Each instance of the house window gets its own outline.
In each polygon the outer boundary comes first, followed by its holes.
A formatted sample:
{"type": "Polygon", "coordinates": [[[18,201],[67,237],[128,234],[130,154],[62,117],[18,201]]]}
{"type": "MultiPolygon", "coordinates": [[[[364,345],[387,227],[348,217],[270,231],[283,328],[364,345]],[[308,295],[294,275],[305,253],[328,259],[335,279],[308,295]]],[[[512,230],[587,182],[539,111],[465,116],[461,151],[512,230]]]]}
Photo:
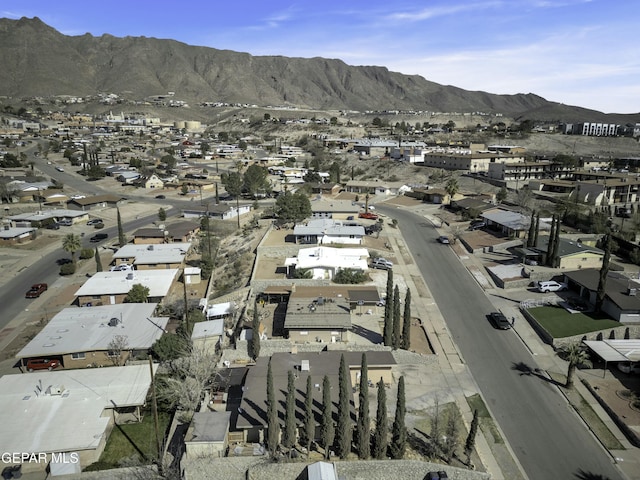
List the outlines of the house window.
{"type": "Polygon", "coordinates": [[[339,332],[335,331],[333,331],[332,330],[331,335],[339,335],[339,332]]]}
{"type": "Polygon", "coordinates": [[[299,335],[308,335],[308,331],[301,331],[300,330],[299,335]]]}
{"type": "Polygon", "coordinates": [[[86,354],[83,352],[80,352],[76,353],[72,353],[71,358],[74,360],[82,360],[86,358],[86,354]]]}

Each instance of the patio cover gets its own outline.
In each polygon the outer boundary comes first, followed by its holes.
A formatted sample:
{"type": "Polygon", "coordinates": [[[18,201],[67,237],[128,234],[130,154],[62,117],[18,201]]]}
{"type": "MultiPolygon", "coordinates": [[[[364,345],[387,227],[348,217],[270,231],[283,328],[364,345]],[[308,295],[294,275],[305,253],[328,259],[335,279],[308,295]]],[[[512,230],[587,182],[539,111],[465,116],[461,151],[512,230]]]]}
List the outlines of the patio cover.
{"type": "Polygon", "coordinates": [[[613,340],[591,341],[585,340],[583,343],[588,346],[591,350],[599,356],[606,362],[617,362],[640,361],[640,340],[613,340]]]}

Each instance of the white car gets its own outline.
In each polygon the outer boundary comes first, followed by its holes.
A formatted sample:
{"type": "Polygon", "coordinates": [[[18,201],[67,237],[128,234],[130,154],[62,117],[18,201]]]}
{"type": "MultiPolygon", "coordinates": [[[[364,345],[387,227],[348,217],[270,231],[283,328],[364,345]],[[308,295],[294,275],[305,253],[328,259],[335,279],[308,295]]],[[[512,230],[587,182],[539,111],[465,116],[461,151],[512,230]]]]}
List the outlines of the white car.
{"type": "Polygon", "coordinates": [[[566,283],[564,283],[553,281],[545,281],[543,282],[539,282],[537,286],[538,291],[543,293],[561,291],[567,290],[568,287],[566,283]]]}
{"type": "Polygon", "coordinates": [[[124,263],[123,264],[117,265],[110,268],[110,271],[132,271],[134,266],[124,263]]]}
{"type": "Polygon", "coordinates": [[[624,373],[632,373],[636,374],[640,373],[640,363],[623,362],[619,362],[617,366],[620,371],[624,373]]]}

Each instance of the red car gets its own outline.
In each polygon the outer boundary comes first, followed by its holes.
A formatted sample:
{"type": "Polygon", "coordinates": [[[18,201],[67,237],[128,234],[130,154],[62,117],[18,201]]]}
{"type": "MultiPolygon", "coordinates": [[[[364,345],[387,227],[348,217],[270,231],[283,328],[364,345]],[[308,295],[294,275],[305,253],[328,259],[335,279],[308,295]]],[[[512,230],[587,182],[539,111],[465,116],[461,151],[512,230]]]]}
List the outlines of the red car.
{"type": "Polygon", "coordinates": [[[25,298],[37,298],[43,293],[47,290],[48,287],[46,283],[40,283],[32,285],[31,289],[25,294],[25,298]]]}
{"type": "Polygon", "coordinates": [[[363,213],[359,213],[358,217],[361,218],[373,220],[377,220],[378,219],[378,215],[370,212],[361,212],[363,213]]]}
{"type": "Polygon", "coordinates": [[[48,370],[50,371],[60,366],[60,361],[53,359],[31,359],[27,361],[27,369],[30,373],[35,370],[48,370]]]}

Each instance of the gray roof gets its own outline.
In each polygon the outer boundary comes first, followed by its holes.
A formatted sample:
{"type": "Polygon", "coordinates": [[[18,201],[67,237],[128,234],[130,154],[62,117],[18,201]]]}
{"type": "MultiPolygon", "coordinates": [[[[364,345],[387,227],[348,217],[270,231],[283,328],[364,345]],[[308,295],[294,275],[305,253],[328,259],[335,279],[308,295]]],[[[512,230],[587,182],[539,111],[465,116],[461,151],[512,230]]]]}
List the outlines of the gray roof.
{"type": "MultiPolygon", "coordinates": [[[[312,376],[314,413],[317,421],[320,421],[320,406],[322,402],[322,385],[324,375],[328,376],[332,387],[331,392],[332,402],[337,409],[339,390],[338,386],[340,358],[344,354],[347,367],[359,368],[361,364],[362,354],[366,354],[368,368],[389,367],[396,364],[391,351],[348,352],[344,351],[321,351],[323,352],[285,353],[275,353],[270,357],[259,357],[255,365],[249,368],[244,384],[243,395],[236,425],[239,429],[254,426],[266,426],[266,387],[268,362],[271,357],[273,383],[276,396],[276,404],[284,406],[289,371],[294,371],[296,376],[296,419],[302,423],[304,399],[306,394],[307,377],[312,376]],[[300,371],[301,360],[309,360],[309,371],[300,371]]],[[[279,411],[280,422],[284,424],[284,408],[280,406],[279,411]]],[[[350,401],[353,421],[355,421],[354,402],[350,401]]],[[[348,376],[348,391],[352,391],[350,376],[348,376]]]]}
{"type": "MultiPolygon", "coordinates": [[[[628,294],[628,288],[638,281],[618,273],[614,272],[609,272],[606,283],[605,290],[605,295],[622,310],[640,311],[640,297],[636,296],[632,296],[628,294]]],[[[573,282],[583,286],[592,292],[596,292],[598,288],[600,271],[597,269],[583,269],[574,271],[566,272],[564,274],[567,278],[573,282]]]]}
{"type": "MultiPolygon", "coordinates": [[[[558,252],[558,257],[565,257],[581,253],[587,252],[604,255],[604,251],[596,247],[589,246],[577,241],[572,240],[561,237],[559,237],[558,252]]],[[[548,250],[549,236],[539,236],[535,249],[545,252],[548,250]]]]}
{"type": "Polygon", "coordinates": [[[99,306],[89,308],[75,307],[66,308],[54,316],[44,328],[16,355],[17,359],[41,356],[60,355],[78,352],[103,351],[109,350],[111,341],[118,335],[127,336],[127,349],[149,349],[163,334],[169,319],[168,317],[153,317],[157,304],[153,303],[137,304],[133,302],[123,304],[99,306]],[[111,319],[116,319],[116,325],[110,326],[111,319]]]}
{"type": "Polygon", "coordinates": [[[317,297],[311,298],[299,297],[291,297],[288,303],[284,325],[285,329],[312,329],[312,330],[337,328],[338,329],[347,329],[351,328],[351,316],[349,306],[347,302],[344,298],[336,298],[326,299],[321,303],[315,302],[317,297]]]}
{"type": "Polygon", "coordinates": [[[128,244],[120,248],[113,256],[114,259],[127,259],[134,258],[133,265],[146,264],[181,263],[184,259],[191,246],[190,242],[184,242],[180,243],[160,244],[128,244]]]}
{"type": "Polygon", "coordinates": [[[206,411],[193,413],[191,436],[187,436],[185,439],[186,442],[222,442],[225,440],[229,427],[231,416],[231,411],[216,412],[206,411]]]}

